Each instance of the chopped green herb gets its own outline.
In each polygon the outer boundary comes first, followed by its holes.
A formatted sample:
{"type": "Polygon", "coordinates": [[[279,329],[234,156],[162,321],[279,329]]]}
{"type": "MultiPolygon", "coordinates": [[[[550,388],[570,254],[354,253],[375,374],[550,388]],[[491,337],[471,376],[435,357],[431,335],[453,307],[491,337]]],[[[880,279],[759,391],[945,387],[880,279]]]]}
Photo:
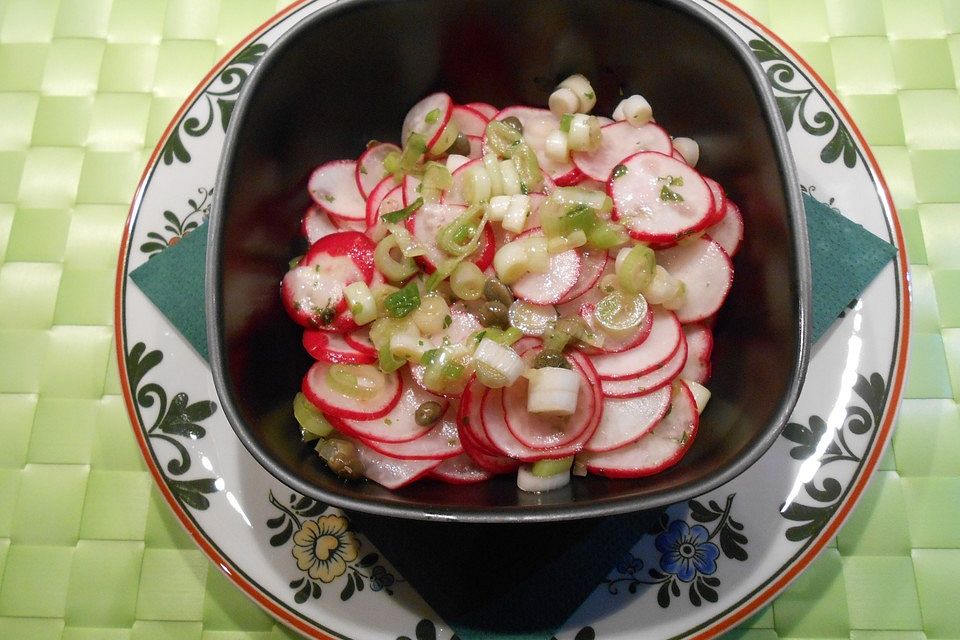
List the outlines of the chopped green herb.
{"type": "Polygon", "coordinates": [[[442,325],[444,329],[445,329],[451,326],[452,322],[452,317],[449,315],[445,315],[442,325]]]}
{"type": "Polygon", "coordinates": [[[314,311],[321,324],[328,325],[335,319],[336,313],[333,307],[328,304],[324,309],[315,308],[314,311]]]}
{"type": "Polygon", "coordinates": [[[384,301],[384,306],[389,316],[396,318],[403,318],[420,306],[421,301],[418,288],[415,282],[411,282],[401,289],[387,296],[384,301]]]}
{"type": "Polygon", "coordinates": [[[333,203],[335,201],[335,197],[329,193],[325,193],[321,195],[322,199],[329,203],[333,203]]]}
{"type": "Polygon", "coordinates": [[[424,119],[427,124],[433,124],[437,122],[441,115],[441,111],[439,108],[435,108],[426,114],[424,119]]]}
{"type": "Polygon", "coordinates": [[[672,190],[665,184],[661,189],[659,196],[661,201],[668,202],[683,202],[684,200],[682,196],[676,192],[672,190]]]}
{"type": "Polygon", "coordinates": [[[589,100],[593,100],[595,96],[594,92],[584,92],[584,97],[589,100]]]}
{"type": "Polygon", "coordinates": [[[385,418],[384,421],[384,423],[388,426],[392,425],[393,423],[392,419],[390,418],[385,418]]]}
{"type": "Polygon", "coordinates": [[[381,216],[381,220],[390,224],[396,224],[406,219],[423,205],[423,198],[417,198],[416,200],[406,207],[399,210],[387,213],[381,216]]]}
{"type": "Polygon", "coordinates": [[[437,348],[426,351],[421,357],[420,362],[422,365],[429,366],[438,360],[442,352],[441,348],[437,348]]]}
{"type": "Polygon", "coordinates": [[[366,174],[368,173],[366,168],[365,165],[360,165],[359,168],[359,172],[362,174],[366,174]]]}
{"type": "Polygon", "coordinates": [[[449,362],[442,367],[441,374],[444,378],[452,380],[459,379],[463,374],[465,370],[463,365],[456,361],[452,362],[449,362]]]}
{"type": "Polygon", "coordinates": [[[684,181],[682,176],[666,175],[668,176],[659,176],[656,181],[665,183],[669,186],[673,187],[676,186],[684,186],[684,181]]]}
{"type": "Polygon", "coordinates": [[[358,302],[351,305],[350,309],[352,316],[356,317],[362,314],[364,308],[362,304],[358,302]]]}
{"type": "Polygon", "coordinates": [[[561,118],[559,126],[561,131],[568,133],[569,132],[571,123],[573,118],[572,114],[564,114],[561,118]]]}
{"type": "Polygon", "coordinates": [[[628,170],[626,166],[622,164],[617,164],[614,168],[612,172],[612,178],[615,179],[619,178],[626,174],[628,170]]]}
{"type": "Polygon", "coordinates": [[[679,444],[682,446],[686,444],[689,440],[690,435],[688,431],[684,431],[680,439],[679,440],[679,444]]]}
{"type": "Polygon", "coordinates": [[[521,194],[525,195],[529,195],[530,191],[529,188],[525,182],[521,181],[520,184],[520,188],[521,194]]]}
{"type": "Polygon", "coordinates": [[[304,256],[300,255],[291,259],[288,264],[288,269],[293,269],[297,267],[300,263],[304,256]]]}

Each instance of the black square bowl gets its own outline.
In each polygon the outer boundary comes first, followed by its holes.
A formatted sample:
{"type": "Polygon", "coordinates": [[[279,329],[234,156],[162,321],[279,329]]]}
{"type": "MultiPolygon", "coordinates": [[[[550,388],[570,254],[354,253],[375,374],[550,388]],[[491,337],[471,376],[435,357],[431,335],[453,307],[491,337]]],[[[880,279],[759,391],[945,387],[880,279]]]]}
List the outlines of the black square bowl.
{"type": "Polygon", "coordinates": [[[778,436],[795,403],[807,362],[810,283],[806,230],[795,169],[773,96],[750,49],[716,18],[693,3],[680,0],[342,0],[304,19],[270,48],[245,85],[233,115],[221,161],[211,217],[207,269],[207,321],[212,371],[224,412],[242,442],[268,471],[298,492],[335,505],[369,513],[411,518],[479,522],[521,522],[601,516],[653,508],[686,499],[726,483],[756,461],[778,436]],[[711,399],[694,444],[680,463],[659,475],[633,480],[576,477],[567,488],[543,494],[523,494],[509,475],[477,485],[455,486],[425,480],[393,492],[371,482],[344,483],[327,470],[312,448],[301,443],[291,401],[310,362],[300,344],[301,330],[283,313],[278,286],[290,258],[303,250],[297,227],[308,202],[306,178],[313,167],[330,159],[355,157],[370,139],[397,140],[406,109],[431,91],[445,90],[459,102],[544,105],[556,82],[576,71],[592,80],[600,98],[595,113],[610,113],[621,94],[642,93],[654,107],[657,120],[669,131],[696,139],[702,147],[700,170],[719,181],[743,210],[747,236],[735,261],[735,284],[716,325],[711,399]]]}

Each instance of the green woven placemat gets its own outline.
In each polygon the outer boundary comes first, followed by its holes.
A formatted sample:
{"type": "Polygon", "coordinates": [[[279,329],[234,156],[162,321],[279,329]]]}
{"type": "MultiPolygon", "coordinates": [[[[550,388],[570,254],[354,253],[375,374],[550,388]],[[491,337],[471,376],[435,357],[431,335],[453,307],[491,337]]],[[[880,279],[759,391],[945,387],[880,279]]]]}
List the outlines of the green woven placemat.
{"type": "MultiPolygon", "coordinates": [[[[114,268],[122,228],[140,171],[171,115],[208,68],[238,40],[285,3],[272,0],[3,0],[0,4],[0,639],[259,639],[292,637],[222,577],[183,533],[158,494],[137,450],[120,393],[112,341],[114,268]]],[[[960,143],[960,4],[954,0],[742,0],[737,3],[786,38],[838,92],[867,137],[887,177],[904,226],[913,274],[914,322],[911,371],[894,444],[870,489],[830,548],[783,595],[730,636],[753,639],[848,638],[858,640],[960,637],[960,409],[960,143]]]]}

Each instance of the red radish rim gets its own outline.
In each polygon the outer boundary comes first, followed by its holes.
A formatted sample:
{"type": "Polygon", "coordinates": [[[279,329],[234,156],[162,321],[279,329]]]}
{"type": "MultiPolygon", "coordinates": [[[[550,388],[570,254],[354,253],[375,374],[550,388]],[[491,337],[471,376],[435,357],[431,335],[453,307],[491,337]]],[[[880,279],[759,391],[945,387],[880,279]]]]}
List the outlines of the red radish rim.
{"type": "MultiPolygon", "coordinates": [[[[310,402],[317,406],[332,423],[335,421],[340,422],[342,418],[361,420],[373,420],[387,415],[396,405],[399,400],[403,390],[403,384],[399,376],[395,376],[396,382],[396,390],[393,395],[384,406],[372,412],[360,412],[333,405],[324,397],[316,393],[310,383],[310,379],[314,374],[315,369],[327,365],[327,363],[318,362],[311,366],[303,379],[301,390],[310,402]]],[[[356,399],[350,399],[351,402],[356,403],[356,399]]]]}

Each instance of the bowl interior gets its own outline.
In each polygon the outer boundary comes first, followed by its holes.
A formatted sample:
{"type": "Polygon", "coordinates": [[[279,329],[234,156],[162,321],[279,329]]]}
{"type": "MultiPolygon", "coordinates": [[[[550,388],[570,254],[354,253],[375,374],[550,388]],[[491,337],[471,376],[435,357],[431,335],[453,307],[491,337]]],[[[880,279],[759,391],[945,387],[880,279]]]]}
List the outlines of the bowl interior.
{"type": "Polygon", "coordinates": [[[757,68],[750,68],[748,51],[694,9],[672,1],[594,0],[588,3],[569,0],[408,0],[401,2],[360,0],[339,3],[304,21],[268,52],[248,81],[231,123],[211,226],[208,272],[211,362],[223,407],[242,440],[265,467],[298,491],[332,503],[371,512],[422,518],[449,517],[466,520],[527,520],[602,514],[657,506],[692,496],[738,474],[771,444],[795,399],[805,360],[805,245],[798,191],[772,97],[757,92],[757,68]],[[622,94],[642,93],[653,106],[656,119],[672,134],[692,137],[702,144],[700,171],[718,180],[743,210],[747,237],[735,260],[736,282],[716,325],[711,400],[694,445],[680,464],[656,476],[634,480],[578,479],[567,488],[538,496],[519,492],[510,476],[473,486],[453,486],[427,481],[391,493],[371,482],[344,484],[327,471],[310,447],[301,444],[290,404],[310,361],[300,345],[301,330],[284,315],[277,287],[291,257],[304,252],[298,222],[308,203],[306,179],[313,166],[335,158],[355,158],[371,138],[397,142],[405,110],[430,91],[445,90],[459,102],[544,105],[555,83],[575,71],[593,81],[599,100],[595,113],[609,114],[622,94]]]}

